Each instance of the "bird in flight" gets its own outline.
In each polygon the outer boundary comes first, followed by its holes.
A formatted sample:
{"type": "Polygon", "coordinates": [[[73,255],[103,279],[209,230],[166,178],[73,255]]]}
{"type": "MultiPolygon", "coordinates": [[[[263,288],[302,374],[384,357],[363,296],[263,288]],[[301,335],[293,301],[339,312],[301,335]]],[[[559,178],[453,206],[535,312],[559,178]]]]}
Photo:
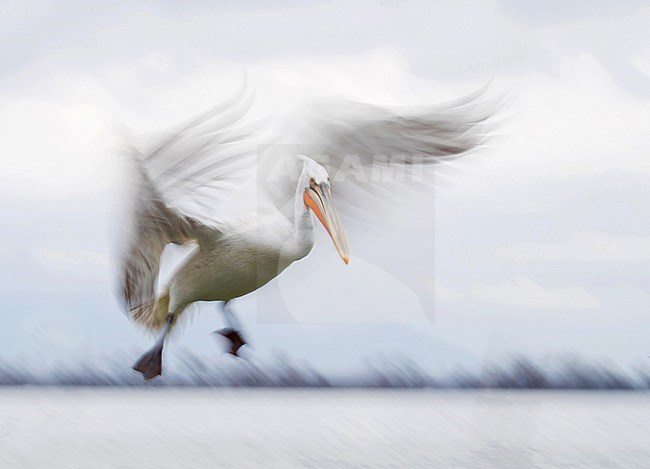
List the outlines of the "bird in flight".
{"type": "Polygon", "coordinates": [[[148,380],[162,373],[162,353],[166,338],[188,306],[199,301],[218,301],[229,327],[219,332],[230,342],[230,353],[237,355],[245,340],[228,302],[261,288],[293,263],[307,256],[313,247],[315,227],[320,223],[332,239],[334,247],[344,264],[350,263],[350,248],[338,211],[352,220],[382,218],[382,205],[417,192],[417,187],[436,184],[428,169],[474,150],[485,140],[486,123],[493,113],[484,103],[484,89],[446,104],[405,107],[384,107],[338,98],[312,100],[283,118],[250,120],[252,95],[245,87],[233,98],[155,137],[146,146],[129,145],[126,151],[129,177],[126,220],[127,236],[120,258],[120,294],[126,311],[133,320],[161,335],[150,350],[141,356],[134,366],[148,380]],[[162,254],[168,244],[189,245],[196,247],[162,288],[157,287],[162,254]],[[414,180],[401,179],[397,185],[384,175],[406,173],[392,170],[399,166],[408,169],[418,166],[425,169],[414,180]]]}

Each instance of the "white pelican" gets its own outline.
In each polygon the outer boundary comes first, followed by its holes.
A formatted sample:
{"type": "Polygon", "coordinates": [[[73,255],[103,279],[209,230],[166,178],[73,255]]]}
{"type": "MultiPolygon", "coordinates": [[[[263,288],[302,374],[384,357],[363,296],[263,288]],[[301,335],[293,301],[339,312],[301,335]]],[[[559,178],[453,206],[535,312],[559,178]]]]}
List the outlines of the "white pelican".
{"type": "MultiPolygon", "coordinates": [[[[129,236],[122,256],[120,286],[125,308],[132,318],[149,329],[161,330],[160,339],[133,365],[147,380],[161,374],[163,343],[179,317],[190,304],[199,301],[220,301],[226,307],[228,301],[255,291],[278,275],[292,263],[308,255],[314,243],[314,215],[328,232],[340,256],[346,265],[350,258],[348,242],[334,203],[334,193],[341,209],[355,219],[373,211],[377,199],[389,199],[396,194],[384,188],[384,180],[373,178],[372,168],[401,164],[406,165],[435,163],[464,154],[476,147],[484,137],[484,123],[491,113],[480,102],[482,91],[445,105],[404,108],[385,108],[337,98],[315,101],[305,107],[305,112],[292,115],[282,130],[270,131],[269,120],[247,123],[250,101],[245,92],[167,132],[146,148],[129,148],[131,167],[129,236]],[[182,245],[192,243],[199,246],[175,273],[162,292],[156,293],[161,254],[169,243],[182,245]]],[[[231,312],[224,306],[231,327],[221,332],[232,344],[230,352],[236,354],[243,342],[231,312]]]]}

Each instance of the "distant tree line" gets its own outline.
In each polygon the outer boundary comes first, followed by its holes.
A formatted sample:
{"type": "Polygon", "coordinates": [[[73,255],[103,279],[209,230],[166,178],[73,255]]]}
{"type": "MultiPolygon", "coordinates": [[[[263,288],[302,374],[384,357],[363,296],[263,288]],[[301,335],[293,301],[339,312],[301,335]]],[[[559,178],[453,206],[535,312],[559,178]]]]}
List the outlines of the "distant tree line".
{"type": "Polygon", "coordinates": [[[329,387],[471,389],[550,389],[583,390],[650,390],[650,371],[640,369],[624,372],[612,366],[598,365],[576,358],[562,360],[559,366],[548,369],[526,357],[515,357],[503,365],[488,364],[478,371],[457,370],[440,376],[433,376],[427,373],[412,360],[405,357],[368,361],[361,371],[343,376],[323,375],[306,364],[295,364],[287,356],[279,355],[271,363],[261,363],[251,360],[238,360],[207,362],[190,353],[178,355],[177,367],[163,376],[145,383],[137,372],[116,362],[110,362],[107,369],[86,363],[70,366],[52,366],[42,373],[0,361],[0,386],[69,386],[132,387],[141,386],[236,387],[329,387]]]}

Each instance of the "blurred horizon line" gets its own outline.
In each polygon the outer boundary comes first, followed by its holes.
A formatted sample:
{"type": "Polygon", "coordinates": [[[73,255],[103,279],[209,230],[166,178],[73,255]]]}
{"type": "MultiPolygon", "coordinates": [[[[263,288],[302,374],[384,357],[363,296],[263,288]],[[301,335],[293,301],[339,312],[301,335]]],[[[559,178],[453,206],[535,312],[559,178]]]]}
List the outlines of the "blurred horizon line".
{"type": "Polygon", "coordinates": [[[323,373],[306,364],[299,365],[283,354],[276,354],[274,364],[245,360],[230,363],[204,360],[192,353],[186,351],[179,355],[182,366],[175,366],[172,372],[148,382],[143,381],[138,373],[115,360],[111,361],[109,371],[81,362],[71,366],[55,366],[42,373],[27,369],[21,369],[7,362],[0,362],[0,387],[22,386],[51,387],[189,387],[304,388],[421,388],[459,390],[468,389],[589,390],[650,390],[650,367],[644,370],[639,367],[625,371],[613,364],[600,364],[574,355],[560,360],[559,366],[549,367],[521,354],[512,355],[501,365],[488,361],[477,371],[470,371],[460,365],[444,373],[432,374],[425,371],[413,360],[405,356],[381,360],[378,364],[366,359],[364,370],[343,374],[323,373]]]}

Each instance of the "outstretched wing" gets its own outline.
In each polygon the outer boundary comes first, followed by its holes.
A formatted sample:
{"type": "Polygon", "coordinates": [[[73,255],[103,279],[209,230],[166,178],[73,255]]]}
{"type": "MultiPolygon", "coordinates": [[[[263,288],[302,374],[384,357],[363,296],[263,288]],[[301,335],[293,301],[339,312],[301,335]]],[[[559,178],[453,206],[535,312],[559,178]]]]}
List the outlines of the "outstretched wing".
{"type": "Polygon", "coordinates": [[[483,89],[475,93],[448,103],[430,106],[398,107],[383,107],[342,99],[321,100],[310,105],[295,124],[298,131],[297,141],[305,144],[301,148],[307,155],[325,166],[328,170],[339,209],[343,214],[369,219],[388,205],[394,206],[423,190],[436,186],[440,179],[440,169],[433,171],[434,166],[470,153],[484,142],[489,131],[489,120],[494,112],[494,107],[485,101],[483,89]]]}
{"type": "Polygon", "coordinates": [[[266,121],[251,121],[249,114],[253,95],[245,93],[245,87],[235,97],[197,116],[178,126],[150,139],[139,152],[141,165],[167,206],[207,226],[217,229],[231,216],[228,195],[246,183],[254,172],[258,148],[262,143],[266,121]]]}
{"type": "Polygon", "coordinates": [[[150,138],[138,148],[133,145],[128,149],[129,171],[129,210],[125,224],[127,236],[121,258],[120,289],[125,308],[134,319],[151,328],[158,328],[163,325],[167,312],[156,308],[156,292],[161,256],[168,243],[184,244],[193,240],[201,240],[203,236],[217,236],[224,221],[229,215],[227,208],[228,194],[246,180],[254,169],[257,143],[247,137],[258,132],[261,124],[246,124],[244,119],[250,107],[250,98],[241,93],[234,98],[195,117],[172,129],[150,138]]]}
{"type": "Polygon", "coordinates": [[[183,244],[193,239],[193,221],[168,206],[142,167],[139,159],[133,155],[130,207],[130,212],[124,225],[127,230],[127,237],[121,260],[120,271],[120,289],[125,309],[133,319],[149,328],[160,328],[164,323],[167,311],[156,315],[156,290],[161,256],[166,245],[170,243],[183,244]]]}
{"type": "Polygon", "coordinates": [[[301,153],[319,162],[329,171],[334,202],[343,222],[350,245],[352,263],[359,259],[384,270],[409,287],[418,297],[425,311],[434,311],[433,270],[437,259],[434,242],[435,194],[438,188],[448,188],[459,168],[455,160],[480,148],[494,128],[495,104],[488,100],[483,89],[471,95],[445,104],[408,107],[383,107],[342,99],[323,99],[308,105],[302,113],[293,115],[286,129],[296,131],[288,140],[296,145],[278,151],[301,153]]]}

